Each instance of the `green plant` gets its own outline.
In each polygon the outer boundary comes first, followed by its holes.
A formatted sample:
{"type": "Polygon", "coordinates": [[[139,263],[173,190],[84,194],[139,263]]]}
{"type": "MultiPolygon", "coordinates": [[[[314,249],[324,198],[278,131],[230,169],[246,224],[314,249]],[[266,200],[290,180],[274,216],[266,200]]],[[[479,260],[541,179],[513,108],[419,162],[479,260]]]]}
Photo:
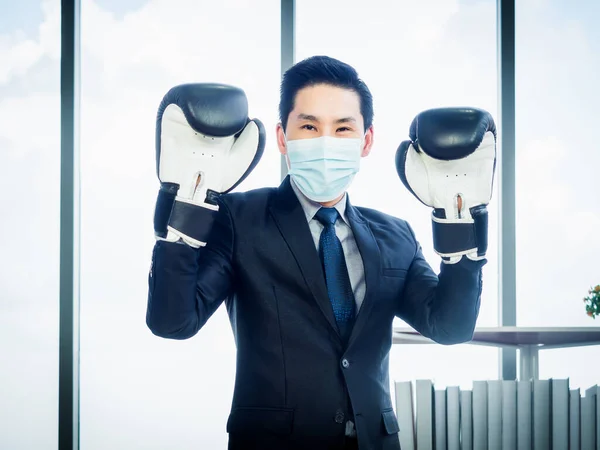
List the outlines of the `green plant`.
{"type": "Polygon", "coordinates": [[[590,294],[583,299],[586,305],[586,309],[587,315],[595,319],[597,315],[600,316],[600,285],[596,285],[596,286],[589,289],[588,294],[590,294]]]}

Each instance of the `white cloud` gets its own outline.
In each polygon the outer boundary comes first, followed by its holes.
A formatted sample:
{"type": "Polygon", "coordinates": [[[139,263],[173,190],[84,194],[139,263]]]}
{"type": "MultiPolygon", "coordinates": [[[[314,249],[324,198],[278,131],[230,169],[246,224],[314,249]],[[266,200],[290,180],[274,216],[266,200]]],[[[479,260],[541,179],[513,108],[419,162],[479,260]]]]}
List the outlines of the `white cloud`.
{"type": "Polygon", "coordinates": [[[200,5],[192,0],[180,0],[176,6],[169,0],[157,0],[149,2],[139,10],[124,16],[123,20],[119,20],[90,0],[83,3],[82,29],[87,30],[83,36],[83,46],[88,58],[102,62],[102,77],[105,82],[118,79],[127,68],[140,64],[148,64],[166,72],[171,80],[176,83],[199,80],[233,83],[251,91],[265,82],[265,69],[273,66],[278,74],[279,38],[277,2],[263,3],[260,7],[250,2],[235,2],[235,10],[226,2],[204,2],[200,5]],[[260,18],[261,27],[244,19],[255,15],[260,18]],[[277,59],[270,56],[266,61],[264,55],[276,55],[277,59]]]}
{"type": "MultiPolygon", "coordinates": [[[[56,145],[60,142],[60,116],[58,112],[60,108],[60,94],[56,92],[37,92],[33,91],[24,96],[6,98],[0,102],[0,123],[5,124],[0,129],[0,138],[8,142],[7,149],[14,154],[21,157],[26,153],[35,152],[40,155],[40,159],[53,158],[56,153],[50,157],[49,153],[57,151],[56,145]]],[[[30,174],[25,174],[26,178],[30,174]]]]}
{"type": "Polygon", "coordinates": [[[43,53],[43,49],[33,40],[26,39],[15,42],[16,39],[10,39],[4,38],[1,43],[0,51],[6,56],[5,64],[2,65],[2,69],[0,73],[0,82],[5,83],[10,80],[12,76],[16,76],[24,74],[31,66],[40,59],[43,53]]]}
{"type": "Polygon", "coordinates": [[[60,59],[60,3],[54,0],[43,0],[42,5],[44,21],[39,27],[35,37],[25,36],[23,32],[19,30],[6,35],[0,35],[0,55],[2,55],[2,64],[0,68],[0,85],[5,84],[17,77],[25,75],[33,66],[45,56],[55,59],[60,59]]]}

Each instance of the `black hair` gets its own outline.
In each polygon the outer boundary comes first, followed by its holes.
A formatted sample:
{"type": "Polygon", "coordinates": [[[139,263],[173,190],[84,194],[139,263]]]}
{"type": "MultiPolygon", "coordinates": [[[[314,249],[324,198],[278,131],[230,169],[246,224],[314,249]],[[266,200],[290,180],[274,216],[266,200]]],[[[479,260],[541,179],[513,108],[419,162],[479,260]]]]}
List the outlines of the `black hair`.
{"type": "Polygon", "coordinates": [[[287,126],[288,116],[293,109],[296,96],[301,89],[319,84],[324,84],[351,90],[357,93],[360,99],[360,107],[364,122],[365,131],[372,125],[374,113],[372,95],[364,81],[360,79],[356,70],[351,66],[336,59],[326,56],[313,56],[297,63],[286,71],[281,82],[279,112],[280,120],[285,132],[287,126]]]}

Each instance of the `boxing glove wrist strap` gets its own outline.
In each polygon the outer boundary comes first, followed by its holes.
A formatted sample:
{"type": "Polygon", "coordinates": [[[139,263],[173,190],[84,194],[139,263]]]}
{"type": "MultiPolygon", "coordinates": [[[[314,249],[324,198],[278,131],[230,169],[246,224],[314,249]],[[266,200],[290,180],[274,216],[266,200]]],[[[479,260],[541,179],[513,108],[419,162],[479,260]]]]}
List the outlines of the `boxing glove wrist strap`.
{"type": "Polygon", "coordinates": [[[212,205],[206,203],[202,204],[191,203],[177,198],[174,204],[170,215],[168,227],[174,230],[180,235],[190,238],[201,243],[206,243],[211,230],[218,210],[218,206],[212,205]]]}
{"type": "Polygon", "coordinates": [[[437,253],[445,257],[463,255],[476,252],[478,256],[484,256],[487,250],[488,217],[486,205],[482,205],[471,209],[471,213],[472,219],[446,219],[437,217],[432,213],[433,240],[434,248],[437,253]]]}
{"type": "Polygon", "coordinates": [[[162,183],[158,195],[154,213],[154,228],[156,237],[166,239],[168,232],[167,227],[177,192],[178,192],[179,186],[174,183],[162,183]]]}

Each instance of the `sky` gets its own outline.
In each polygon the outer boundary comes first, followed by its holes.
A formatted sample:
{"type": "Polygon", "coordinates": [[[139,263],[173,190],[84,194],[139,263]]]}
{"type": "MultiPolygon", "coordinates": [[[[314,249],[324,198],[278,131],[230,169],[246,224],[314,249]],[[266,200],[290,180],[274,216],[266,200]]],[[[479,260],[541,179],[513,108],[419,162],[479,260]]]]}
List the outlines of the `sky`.
{"type": "MultiPolygon", "coordinates": [[[[169,88],[179,83],[211,81],[235,84],[247,92],[251,116],[263,120],[268,130],[265,157],[238,190],[278,185],[280,160],[274,137],[280,77],[279,1],[82,0],[81,188],[81,442],[85,450],[115,448],[223,448],[235,373],[235,347],[226,314],[222,307],[196,337],[183,342],[155,338],[145,326],[147,276],[153,242],[152,216],[158,186],[154,158],[154,131],[157,106],[169,88]]],[[[57,420],[60,133],[59,126],[60,1],[28,0],[0,5],[0,150],[6,169],[0,179],[0,201],[6,218],[0,224],[0,341],[0,447],[14,449],[55,449],[57,420]]],[[[600,9],[595,3],[540,0],[519,0],[517,7],[517,170],[516,201],[518,326],[598,326],[586,316],[582,300],[590,285],[599,283],[600,201],[597,176],[600,159],[594,135],[600,90],[595,80],[600,69],[600,37],[593,22],[600,9]]],[[[405,190],[392,163],[397,144],[406,139],[410,122],[417,113],[430,107],[466,105],[485,108],[497,119],[496,8],[492,0],[369,1],[368,6],[350,0],[345,8],[317,0],[304,0],[297,5],[296,59],[324,53],[352,64],[373,91],[375,106],[375,145],[350,190],[351,203],[378,209],[410,221],[430,263],[436,270],[440,263],[431,246],[430,211],[405,190]]],[[[472,380],[497,377],[497,350],[461,344],[450,347],[393,346],[390,362],[391,380],[433,379],[438,386],[457,385],[468,389],[472,380]]],[[[539,363],[542,377],[570,378],[572,387],[585,388],[597,382],[599,347],[543,351],[539,363]]],[[[498,190],[490,203],[490,240],[479,326],[498,325],[498,190]]]]}

